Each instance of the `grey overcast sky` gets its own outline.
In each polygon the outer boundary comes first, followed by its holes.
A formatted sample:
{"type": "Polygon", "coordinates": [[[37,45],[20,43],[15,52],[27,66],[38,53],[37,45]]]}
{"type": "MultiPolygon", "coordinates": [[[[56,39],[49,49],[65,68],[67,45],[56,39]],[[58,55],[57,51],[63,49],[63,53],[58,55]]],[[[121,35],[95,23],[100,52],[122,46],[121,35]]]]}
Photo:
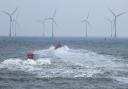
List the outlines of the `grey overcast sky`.
{"type": "MultiPolygon", "coordinates": [[[[106,21],[106,18],[114,19],[113,18],[112,14],[108,11],[108,8],[110,8],[116,13],[127,12],[128,10],[128,0],[0,0],[0,10],[5,10],[3,11],[12,12],[15,8],[19,8],[18,9],[17,13],[19,13],[19,16],[18,21],[19,25],[17,29],[17,35],[20,36],[41,36],[42,34],[42,25],[36,21],[44,18],[52,16],[52,15],[55,10],[57,11],[55,19],[56,21],[59,26],[57,27],[55,27],[55,36],[84,36],[84,24],[81,24],[81,20],[83,19],[87,16],[88,12],[90,12],[89,21],[91,24],[88,29],[88,32],[89,36],[94,37],[109,37],[110,35],[110,23],[106,21]]],[[[128,13],[118,18],[117,23],[117,33],[118,37],[128,37],[128,13]]],[[[2,13],[0,13],[0,36],[7,36],[9,33],[9,17],[5,15],[2,13]]],[[[52,23],[48,22],[46,24],[46,35],[49,36],[51,35],[51,24],[52,23]]],[[[14,18],[16,17],[15,15],[14,18]]]]}

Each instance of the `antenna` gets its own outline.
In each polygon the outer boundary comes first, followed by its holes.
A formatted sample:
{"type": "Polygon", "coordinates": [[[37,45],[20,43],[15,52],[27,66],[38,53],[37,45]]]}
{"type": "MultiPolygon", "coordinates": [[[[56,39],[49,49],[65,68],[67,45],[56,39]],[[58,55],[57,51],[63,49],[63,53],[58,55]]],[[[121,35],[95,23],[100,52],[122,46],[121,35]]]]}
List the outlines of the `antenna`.
{"type": "Polygon", "coordinates": [[[3,13],[9,16],[10,22],[9,20],[10,24],[9,33],[9,37],[12,37],[12,32],[11,34],[12,30],[13,20],[12,16],[16,13],[17,9],[17,8],[13,11],[11,12],[13,13],[11,13],[4,11],[0,11],[3,13]]]}
{"type": "Polygon", "coordinates": [[[125,12],[119,14],[115,14],[111,9],[109,9],[110,13],[114,16],[114,25],[115,33],[114,38],[117,38],[117,19],[118,17],[123,15],[127,13],[125,12]]]}

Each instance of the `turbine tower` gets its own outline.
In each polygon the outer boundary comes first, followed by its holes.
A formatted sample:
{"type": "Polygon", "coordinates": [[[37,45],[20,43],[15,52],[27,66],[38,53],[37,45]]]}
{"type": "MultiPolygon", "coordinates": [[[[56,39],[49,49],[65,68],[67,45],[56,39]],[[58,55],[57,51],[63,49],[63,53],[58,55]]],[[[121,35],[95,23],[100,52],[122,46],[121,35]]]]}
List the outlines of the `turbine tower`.
{"type": "Polygon", "coordinates": [[[51,21],[52,31],[52,38],[54,38],[54,24],[57,25],[56,20],[55,22],[56,11],[55,9],[55,11],[52,16],[53,17],[47,18],[45,19],[51,21]]]}
{"type": "Polygon", "coordinates": [[[110,9],[109,8],[110,13],[114,16],[114,25],[115,33],[114,38],[117,38],[117,18],[121,16],[127,12],[125,12],[117,14],[116,14],[110,9]]]}
{"type": "Polygon", "coordinates": [[[42,36],[45,37],[45,23],[46,19],[42,19],[44,20],[38,20],[38,22],[42,24],[43,32],[42,36]]]}
{"type": "Polygon", "coordinates": [[[14,27],[14,35],[16,38],[17,34],[17,26],[19,25],[18,22],[18,18],[19,14],[17,14],[15,20],[14,18],[12,24],[14,27]]]}
{"type": "Polygon", "coordinates": [[[14,35],[16,38],[17,34],[17,22],[14,18],[13,22],[14,30],[14,35]]]}
{"type": "Polygon", "coordinates": [[[85,29],[86,27],[85,32],[85,36],[87,39],[88,35],[88,25],[90,24],[88,20],[89,16],[89,12],[88,15],[85,20],[84,18],[81,22],[84,23],[85,23],[85,29]]]}
{"type": "Polygon", "coordinates": [[[111,27],[111,33],[110,37],[112,38],[112,32],[113,28],[112,30],[113,22],[113,21],[109,19],[106,20],[110,23],[111,27]]]}
{"type": "Polygon", "coordinates": [[[3,13],[7,15],[8,17],[9,15],[10,22],[9,20],[10,24],[9,35],[9,37],[12,37],[12,32],[11,34],[12,30],[13,20],[12,16],[14,15],[17,10],[17,8],[11,13],[4,11],[0,11],[3,13]]]}

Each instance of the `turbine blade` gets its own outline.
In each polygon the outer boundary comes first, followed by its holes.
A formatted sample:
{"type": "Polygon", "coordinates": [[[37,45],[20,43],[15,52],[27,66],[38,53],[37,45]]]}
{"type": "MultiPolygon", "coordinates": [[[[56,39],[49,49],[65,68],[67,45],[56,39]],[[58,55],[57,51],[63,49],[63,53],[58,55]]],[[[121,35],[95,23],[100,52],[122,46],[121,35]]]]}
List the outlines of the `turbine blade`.
{"type": "Polygon", "coordinates": [[[86,18],[87,20],[89,17],[90,13],[88,11],[88,14],[86,18]]]}
{"type": "Polygon", "coordinates": [[[12,20],[15,21],[16,24],[18,24],[18,20],[19,14],[20,13],[16,14],[16,18],[12,20]]]}
{"type": "Polygon", "coordinates": [[[56,15],[56,10],[55,10],[52,17],[53,19],[56,15]]]}
{"type": "Polygon", "coordinates": [[[3,13],[9,16],[11,15],[9,13],[5,11],[0,11],[3,13]]]}
{"type": "Polygon", "coordinates": [[[82,20],[79,22],[83,23],[85,21],[82,20]]]}
{"type": "Polygon", "coordinates": [[[36,22],[43,23],[43,21],[41,20],[39,20],[36,22]]]}
{"type": "Polygon", "coordinates": [[[45,20],[52,20],[54,18],[45,18],[45,20]]]}
{"type": "Polygon", "coordinates": [[[80,22],[82,23],[86,21],[86,20],[85,19],[80,22]]]}
{"type": "Polygon", "coordinates": [[[90,22],[87,20],[85,19],[80,22],[84,23],[84,22],[90,25],[90,22]]]}
{"type": "Polygon", "coordinates": [[[54,19],[53,21],[58,28],[59,26],[54,19]]]}
{"type": "Polygon", "coordinates": [[[121,13],[117,15],[118,17],[127,13],[128,12],[125,12],[121,13]]]}
{"type": "Polygon", "coordinates": [[[19,16],[19,11],[16,16],[16,20],[17,20],[19,16]]]}
{"type": "Polygon", "coordinates": [[[107,19],[107,21],[111,23],[112,21],[113,20],[107,19]]]}
{"type": "Polygon", "coordinates": [[[86,20],[86,23],[90,25],[91,25],[89,21],[86,20]]]}
{"type": "Polygon", "coordinates": [[[17,7],[11,14],[12,15],[17,11],[17,7]]]}
{"type": "Polygon", "coordinates": [[[44,18],[43,20],[45,23],[46,19],[46,18],[44,18]]]}
{"type": "Polygon", "coordinates": [[[111,12],[109,13],[111,13],[115,16],[117,15],[109,8],[108,10],[111,12]]]}

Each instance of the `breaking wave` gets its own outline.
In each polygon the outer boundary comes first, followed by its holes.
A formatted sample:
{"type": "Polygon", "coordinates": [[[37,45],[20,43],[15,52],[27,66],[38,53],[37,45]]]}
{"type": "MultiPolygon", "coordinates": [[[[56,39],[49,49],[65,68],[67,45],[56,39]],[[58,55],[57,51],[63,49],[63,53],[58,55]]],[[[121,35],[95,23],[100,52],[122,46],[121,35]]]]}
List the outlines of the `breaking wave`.
{"type": "Polygon", "coordinates": [[[94,52],[88,50],[82,49],[71,49],[67,46],[64,46],[56,50],[55,51],[54,46],[52,46],[48,49],[42,50],[35,50],[34,53],[39,59],[35,60],[27,60],[17,59],[11,58],[13,59],[8,59],[4,61],[0,64],[0,68],[6,68],[10,70],[19,71],[23,71],[37,75],[37,77],[43,78],[46,77],[62,77],[67,78],[86,77],[102,77],[115,79],[115,80],[123,82],[128,83],[128,81],[126,81],[126,77],[127,79],[128,77],[126,73],[122,74],[120,74],[120,71],[127,71],[128,65],[128,64],[122,63],[120,58],[118,58],[108,55],[104,55],[98,54],[94,52]],[[125,78],[121,76],[126,76],[125,78]]]}

